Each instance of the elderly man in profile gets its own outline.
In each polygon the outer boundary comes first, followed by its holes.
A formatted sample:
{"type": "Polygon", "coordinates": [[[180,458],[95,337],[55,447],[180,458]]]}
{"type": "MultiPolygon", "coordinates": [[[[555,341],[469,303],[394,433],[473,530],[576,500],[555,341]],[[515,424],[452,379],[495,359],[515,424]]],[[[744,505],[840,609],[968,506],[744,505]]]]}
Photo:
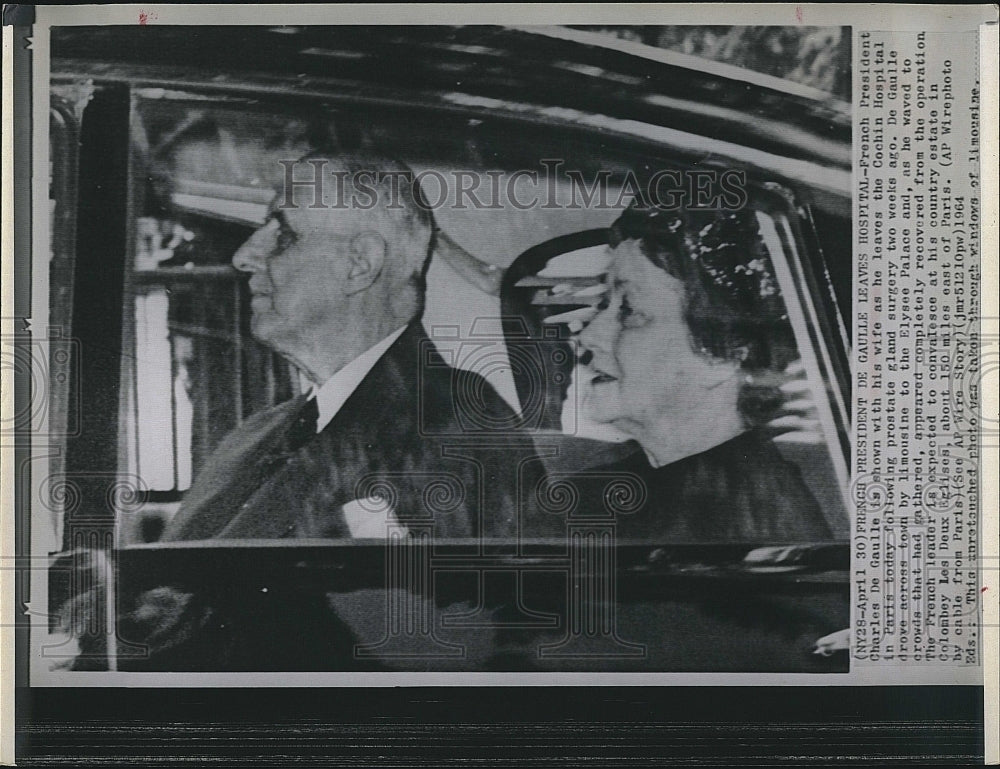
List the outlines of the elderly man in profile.
{"type": "Polygon", "coordinates": [[[233,266],[250,275],[253,335],[295,365],[308,385],[303,395],[251,417],[227,436],[209,459],[164,534],[164,539],[380,537],[411,519],[432,520],[435,537],[512,537],[516,530],[516,506],[504,452],[479,452],[462,458],[451,455],[468,438],[514,429],[518,416],[478,374],[449,367],[437,353],[419,318],[423,307],[423,279],[432,258],[473,259],[470,255],[446,253],[461,249],[439,233],[408,168],[385,158],[355,154],[341,157],[306,156],[293,166],[295,182],[277,194],[265,222],[232,257],[233,266]],[[437,484],[438,494],[427,493],[430,484],[437,484]],[[434,510],[434,499],[446,501],[434,510]]]}
{"type": "MultiPolygon", "coordinates": [[[[485,537],[513,541],[519,525],[514,467],[533,451],[530,439],[517,431],[519,416],[480,375],[446,365],[421,323],[425,277],[431,259],[439,257],[454,265],[476,260],[439,232],[407,167],[381,157],[357,154],[331,158],[313,154],[294,163],[294,180],[316,180],[279,191],[264,222],[232,257],[234,267],[248,274],[252,301],[252,334],[298,368],[306,385],[301,396],[253,415],[224,438],[203,467],[162,537],[168,542],[229,539],[324,538],[382,538],[415,530],[438,539],[485,537]]],[[[134,670],[308,670],[378,667],[380,662],[355,658],[356,643],[378,643],[385,626],[390,586],[340,594],[279,589],[273,601],[168,578],[165,584],[142,592],[131,605],[119,606],[119,668],[134,670]],[[139,652],[123,657],[125,645],[139,652]]],[[[102,668],[107,638],[83,630],[103,609],[104,584],[92,581],[94,587],[73,599],[63,615],[80,642],[74,669],[102,668]]],[[[416,604],[402,600],[411,623],[433,609],[434,597],[424,594],[416,604]]]]}
{"type": "MultiPolygon", "coordinates": [[[[294,178],[319,181],[279,191],[264,223],[233,256],[234,267],[250,275],[253,335],[296,366],[306,384],[302,395],[252,416],[225,437],[204,465],[162,538],[169,542],[235,539],[385,538],[420,531],[419,538],[497,538],[513,543],[520,528],[516,468],[535,452],[530,438],[517,430],[520,417],[480,375],[446,365],[421,322],[425,274],[434,257],[474,269],[475,259],[438,230],[407,168],[385,158],[355,154],[331,158],[312,154],[294,164],[294,178]]],[[[187,575],[140,593],[118,612],[119,670],[293,670],[380,669],[380,657],[357,657],[357,648],[379,645],[394,605],[405,625],[425,626],[437,602],[424,586],[416,603],[406,598],[407,586],[388,585],[340,593],[275,585],[266,592],[233,593],[187,575]]],[[[96,586],[71,600],[63,615],[81,646],[74,669],[103,668],[107,636],[87,634],[93,616],[103,614],[104,587],[96,586]]],[[[489,657],[491,634],[478,633],[459,662],[489,657]]],[[[406,654],[427,652],[407,641],[406,654]]]]}

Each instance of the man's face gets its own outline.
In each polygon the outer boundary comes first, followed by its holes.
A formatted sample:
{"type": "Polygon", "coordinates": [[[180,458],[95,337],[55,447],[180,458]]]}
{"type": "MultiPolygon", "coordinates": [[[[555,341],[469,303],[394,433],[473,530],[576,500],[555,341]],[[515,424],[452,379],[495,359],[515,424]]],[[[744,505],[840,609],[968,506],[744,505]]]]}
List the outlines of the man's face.
{"type": "Polygon", "coordinates": [[[315,347],[317,338],[326,337],[344,323],[345,299],[343,281],[349,269],[347,254],[354,232],[342,211],[314,210],[299,208],[279,209],[272,207],[266,222],[233,254],[232,263],[236,268],[251,275],[249,282],[252,312],[251,330],[256,339],[294,360],[315,347]]]}

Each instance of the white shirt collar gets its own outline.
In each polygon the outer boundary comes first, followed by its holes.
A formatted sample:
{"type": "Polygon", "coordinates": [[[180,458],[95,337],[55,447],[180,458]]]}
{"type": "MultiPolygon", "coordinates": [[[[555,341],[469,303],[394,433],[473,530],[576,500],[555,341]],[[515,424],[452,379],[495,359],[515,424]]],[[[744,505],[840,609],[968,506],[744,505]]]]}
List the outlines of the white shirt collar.
{"type": "Polygon", "coordinates": [[[406,329],[404,325],[339,370],[319,388],[312,387],[309,395],[316,398],[318,411],[317,432],[322,431],[332,420],[375,364],[406,329]]]}

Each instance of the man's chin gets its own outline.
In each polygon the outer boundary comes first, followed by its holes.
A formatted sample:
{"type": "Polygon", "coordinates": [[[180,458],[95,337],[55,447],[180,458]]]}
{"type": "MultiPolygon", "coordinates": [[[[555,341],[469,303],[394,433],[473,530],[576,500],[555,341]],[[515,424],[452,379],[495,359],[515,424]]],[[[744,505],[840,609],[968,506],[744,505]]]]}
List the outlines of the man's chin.
{"type": "Polygon", "coordinates": [[[250,333],[254,340],[266,346],[273,347],[276,339],[274,324],[268,321],[268,319],[255,313],[251,318],[250,329],[250,333]]]}

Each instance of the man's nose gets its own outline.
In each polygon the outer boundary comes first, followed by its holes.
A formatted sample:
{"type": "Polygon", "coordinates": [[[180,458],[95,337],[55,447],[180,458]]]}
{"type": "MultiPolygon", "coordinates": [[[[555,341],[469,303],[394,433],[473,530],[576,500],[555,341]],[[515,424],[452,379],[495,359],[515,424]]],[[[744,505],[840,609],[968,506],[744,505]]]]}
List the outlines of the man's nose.
{"type": "Polygon", "coordinates": [[[254,272],[263,268],[268,250],[269,236],[266,226],[255,231],[237,250],[231,260],[234,267],[239,270],[247,272],[254,272]]]}

